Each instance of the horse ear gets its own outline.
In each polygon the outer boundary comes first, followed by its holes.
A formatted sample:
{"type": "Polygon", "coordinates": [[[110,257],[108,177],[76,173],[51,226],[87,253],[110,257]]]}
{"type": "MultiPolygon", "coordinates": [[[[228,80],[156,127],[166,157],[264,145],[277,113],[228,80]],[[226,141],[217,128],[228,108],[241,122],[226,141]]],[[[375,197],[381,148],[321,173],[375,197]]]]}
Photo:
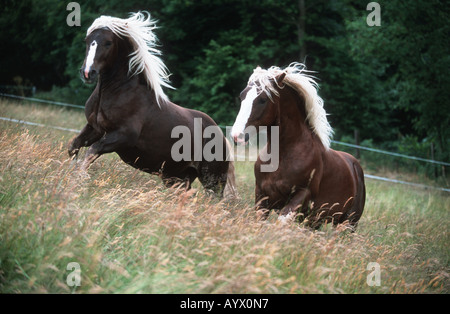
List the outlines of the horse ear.
{"type": "Polygon", "coordinates": [[[287,73],[286,72],[282,72],[282,73],[276,76],[275,78],[278,85],[281,86],[285,84],[282,84],[283,81],[286,76],[287,73]]]}

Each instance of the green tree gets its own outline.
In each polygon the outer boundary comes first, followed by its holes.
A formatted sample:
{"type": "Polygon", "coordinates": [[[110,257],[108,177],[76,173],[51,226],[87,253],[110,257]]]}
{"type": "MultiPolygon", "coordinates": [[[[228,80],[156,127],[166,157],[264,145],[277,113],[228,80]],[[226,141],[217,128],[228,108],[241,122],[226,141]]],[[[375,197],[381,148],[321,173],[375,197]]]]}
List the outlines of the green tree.
{"type": "MultiPolygon", "coordinates": [[[[450,26],[448,22],[450,16],[448,6],[442,1],[433,1],[380,1],[382,12],[382,21],[380,27],[363,27],[364,17],[360,16],[348,23],[353,58],[359,63],[364,65],[375,79],[373,85],[378,95],[379,103],[390,115],[391,126],[402,136],[416,135],[419,140],[425,139],[437,145],[440,159],[449,159],[449,145],[450,131],[448,127],[450,120],[450,107],[448,103],[450,96],[450,79],[444,69],[450,68],[450,26]]],[[[380,130],[377,134],[384,135],[380,130]]]]}

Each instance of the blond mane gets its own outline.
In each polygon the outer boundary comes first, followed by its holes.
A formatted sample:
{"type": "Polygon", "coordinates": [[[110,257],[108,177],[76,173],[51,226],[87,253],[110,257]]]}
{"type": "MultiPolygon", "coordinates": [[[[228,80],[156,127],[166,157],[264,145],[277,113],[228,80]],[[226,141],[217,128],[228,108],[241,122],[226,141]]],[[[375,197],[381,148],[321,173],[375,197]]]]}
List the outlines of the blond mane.
{"type": "Polygon", "coordinates": [[[87,36],[96,29],[107,28],[120,38],[125,38],[129,39],[135,51],[130,54],[129,67],[129,75],[137,75],[143,72],[145,76],[147,83],[155,92],[157,103],[161,108],[161,101],[169,101],[163,90],[162,86],[173,88],[170,84],[168,70],[159,56],[161,52],[155,48],[156,44],[157,38],[153,31],[156,27],[155,22],[151,18],[149,12],[143,12],[132,13],[128,19],[124,19],[108,16],[99,16],[87,30],[87,36]]]}
{"type": "MultiPolygon", "coordinates": [[[[286,74],[283,83],[289,86],[299,93],[305,100],[305,108],[308,121],[313,131],[319,138],[326,149],[330,149],[330,144],[333,131],[327,119],[327,115],[323,105],[323,99],[317,94],[318,85],[312,76],[308,75],[304,64],[298,63],[293,63],[284,69],[273,66],[266,70],[259,67],[255,69],[249,80],[249,84],[257,83],[267,95],[272,100],[272,95],[279,96],[279,93],[274,84],[277,84],[276,77],[285,71],[286,74]]],[[[282,88],[282,86],[277,87],[282,88]]]]}

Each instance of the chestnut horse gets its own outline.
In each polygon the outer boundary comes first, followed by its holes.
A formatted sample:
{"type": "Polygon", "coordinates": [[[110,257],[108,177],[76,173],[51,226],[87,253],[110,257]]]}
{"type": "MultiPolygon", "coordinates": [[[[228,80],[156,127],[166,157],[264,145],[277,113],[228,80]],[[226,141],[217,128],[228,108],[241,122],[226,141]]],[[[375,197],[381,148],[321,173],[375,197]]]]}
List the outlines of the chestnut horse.
{"type": "Polygon", "coordinates": [[[227,157],[227,141],[220,130],[219,142],[223,145],[223,157],[208,161],[203,158],[174,160],[171,149],[178,139],[172,136],[175,126],[183,126],[192,132],[191,143],[194,143],[194,125],[201,125],[201,149],[212,139],[205,139],[202,132],[205,128],[213,126],[218,128],[215,122],[206,114],[198,111],[183,108],[169,101],[162,88],[169,86],[167,70],[159,56],[160,52],[155,47],[156,36],[152,31],[156,27],[149,16],[139,12],[126,19],[103,16],[96,19],[87,31],[86,41],[86,55],[80,73],[83,80],[89,83],[98,80],[96,87],[85,106],[85,112],[87,123],[80,134],[69,143],[69,153],[72,157],[77,155],[81,147],[89,147],[81,168],[85,170],[102,154],[116,152],[124,162],[140,170],[161,175],[164,183],[169,186],[179,182],[186,183],[186,188],[190,188],[192,182],[198,178],[206,190],[211,190],[221,196],[226,187],[225,196],[234,196],[234,167],[227,157]]]}
{"type": "Polygon", "coordinates": [[[261,151],[254,168],[256,180],[255,199],[258,209],[274,209],[280,212],[279,220],[291,219],[297,215],[302,219],[308,218],[307,226],[318,227],[323,223],[332,221],[335,225],[347,221],[354,228],[362,214],[365,201],[365,187],[363,171],[358,161],[352,156],[346,153],[330,149],[330,138],[333,132],[327,120],[322,100],[317,93],[317,85],[311,76],[307,75],[303,64],[295,63],[284,69],[274,67],[264,70],[258,67],[250,78],[247,86],[241,93],[241,107],[233,127],[231,135],[237,142],[248,126],[259,127],[265,125],[270,133],[276,127],[279,135],[276,144],[268,133],[268,143],[261,151]],[[268,163],[265,158],[269,154],[278,153],[278,168],[273,171],[262,171],[262,166],[268,163]],[[278,152],[271,151],[278,146],[278,152]]]}

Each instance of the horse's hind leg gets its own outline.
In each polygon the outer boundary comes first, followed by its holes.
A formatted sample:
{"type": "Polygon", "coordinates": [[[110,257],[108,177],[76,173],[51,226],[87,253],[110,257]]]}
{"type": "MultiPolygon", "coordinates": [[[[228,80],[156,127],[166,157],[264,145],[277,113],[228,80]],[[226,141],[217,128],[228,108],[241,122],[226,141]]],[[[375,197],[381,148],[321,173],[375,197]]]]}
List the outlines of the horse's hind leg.
{"type": "Polygon", "coordinates": [[[353,166],[357,182],[357,192],[350,210],[345,213],[342,217],[339,223],[343,223],[343,222],[347,221],[354,231],[355,230],[362,215],[364,209],[366,196],[364,177],[363,171],[359,164],[354,164],[353,166]]]}

